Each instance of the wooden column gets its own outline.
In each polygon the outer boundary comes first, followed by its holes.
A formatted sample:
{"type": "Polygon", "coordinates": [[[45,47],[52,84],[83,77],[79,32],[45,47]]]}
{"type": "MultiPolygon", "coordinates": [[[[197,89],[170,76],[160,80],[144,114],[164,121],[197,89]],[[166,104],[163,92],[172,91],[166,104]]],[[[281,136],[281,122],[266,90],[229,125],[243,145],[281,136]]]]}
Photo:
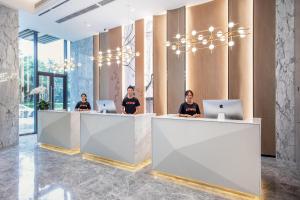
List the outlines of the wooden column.
{"type": "MultiPolygon", "coordinates": [[[[215,48],[212,53],[209,49],[203,49],[199,50],[195,53],[187,53],[187,66],[186,70],[187,76],[187,89],[190,89],[194,91],[194,96],[195,102],[199,103],[201,111],[203,111],[202,101],[206,99],[228,99],[228,49],[225,45],[215,48]]],[[[228,23],[228,4],[227,0],[220,1],[212,1],[207,3],[194,6],[187,8],[187,33],[191,34],[192,30],[207,30],[212,25],[218,27],[222,27],[226,30],[228,23]]]]}
{"type": "MultiPolygon", "coordinates": [[[[111,66],[104,65],[101,67],[100,74],[100,98],[103,99],[107,99],[114,100],[118,112],[120,113],[122,110],[121,104],[122,102],[122,67],[118,66],[116,63],[112,62],[111,66]]],[[[115,49],[122,46],[122,27],[118,27],[114,28],[105,33],[101,33],[100,36],[100,50],[102,51],[106,51],[109,49],[115,49]]]]}
{"type": "Polygon", "coordinates": [[[258,117],[262,118],[262,154],[275,156],[276,149],[275,136],[275,70],[276,66],[275,59],[275,26],[276,19],[275,15],[276,3],[274,0],[254,0],[254,73],[254,117],[258,117]]]}
{"type": "Polygon", "coordinates": [[[154,102],[153,104],[154,108],[154,112],[158,115],[162,115],[167,114],[167,55],[167,51],[164,43],[167,39],[166,38],[167,34],[166,33],[167,28],[166,15],[159,15],[153,17],[153,78],[154,76],[153,85],[153,90],[154,102]]]}
{"type": "Polygon", "coordinates": [[[99,81],[100,75],[100,71],[97,56],[98,58],[99,46],[99,35],[94,35],[93,38],[93,55],[94,59],[93,64],[93,99],[94,109],[97,110],[98,110],[97,103],[96,101],[99,100],[100,96],[99,95],[100,88],[99,81]]]}
{"type": "MultiPolygon", "coordinates": [[[[178,109],[180,105],[184,100],[185,82],[185,68],[186,56],[183,51],[179,56],[174,53],[174,51],[169,48],[167,50],[167,103],[167,112],[171,114],[178,113],[178,109]]],[[[173,40],[175,35],[178,33],[184,36],[185,32],[186,24],[185,20],[186,16],[186,7],[182,7],[177,9],[167,11],[167,41],[173,40]]]]}
{"type": "Polygon", "coordinates": [[[137,20],[135,23],[135,51],[140,53],[140,56],[135,58],[135,90],[136,96],[139,100],[141,104],[140,110],[140,114],[145,112],[145,97],[144,72],[144,19],[140,19],[142,20],[137,20]]]}
{"type": "Polygon", "coordinates": [[[233,48],[229,48],[229,71],[228,76],[229,92],[228,99],[241,99],[243,106],[244,118],[253,118],[253,0],[229,0],[229,20],[239,24],[237,25],[240,26],[249,27],[251,34],[244,39],[240,38],[235,39],[235,44],[233,48]]]}

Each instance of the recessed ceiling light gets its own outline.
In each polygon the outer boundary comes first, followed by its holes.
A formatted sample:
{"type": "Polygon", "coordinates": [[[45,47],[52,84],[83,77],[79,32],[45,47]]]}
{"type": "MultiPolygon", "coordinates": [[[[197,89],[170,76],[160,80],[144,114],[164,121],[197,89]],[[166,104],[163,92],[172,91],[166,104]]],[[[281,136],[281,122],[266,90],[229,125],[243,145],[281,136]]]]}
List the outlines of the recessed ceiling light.
{"type": "Polygon", "coordinates": [[[130,10],[130,12],[135,12],[135,8],[131,7],[130,10]]]}
{"type": "Polygon", "coordinates": [[[91,24],[87,23],[86,22],[86,27],[91,27],[91,24]]]}

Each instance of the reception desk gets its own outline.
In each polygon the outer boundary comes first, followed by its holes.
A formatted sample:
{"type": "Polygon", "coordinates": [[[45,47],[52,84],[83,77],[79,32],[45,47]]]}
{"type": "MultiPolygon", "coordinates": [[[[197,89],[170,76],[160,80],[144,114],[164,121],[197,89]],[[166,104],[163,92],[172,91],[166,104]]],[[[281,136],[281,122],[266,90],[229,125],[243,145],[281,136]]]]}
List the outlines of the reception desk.
{"type": "Polygon", "coordinates": [[[220,121],[213,119],[198,119],[182,118],[171,116],[162,116],[152,118],[152,166],[154,175],[161,176],[174,180],[178,180],[195,183],[224,191],[228,191],[237,194],[256,197],[261,195],[261,119],[245,120],[226,120],[220,121]]]}
{"type": "Polygon", "coordinates": [[[38,142],[40,146],[47,149],[69,154],[75,154],[80,152],[80,112],[54,111],[38,111],[38,142]]]}
{"type": "Polygon", "coordinates": [[[120,114],[108,114],[94,113],[81,113],[81,140],[80,138],[81,145],[81,150],[84,159],[96,161],[132,171],[135,171],[143,167],[148,164],[151,157],[151,118],[155,115],[151,114],[128,115],[120,114]]]}

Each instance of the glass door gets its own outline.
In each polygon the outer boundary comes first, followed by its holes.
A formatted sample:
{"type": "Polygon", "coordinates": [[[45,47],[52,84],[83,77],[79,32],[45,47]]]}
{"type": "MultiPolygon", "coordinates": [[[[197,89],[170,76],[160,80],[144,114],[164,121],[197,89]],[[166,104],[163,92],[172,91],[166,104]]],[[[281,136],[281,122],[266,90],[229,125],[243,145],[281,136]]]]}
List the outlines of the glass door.
{"type": "Polygon", "coordinates": [[[65,101],[64,97],[64,93],[66,88],[64,86],[64,77],[53,77],[53,109],[56,110],[62,110],[66,108],[66,105],[64,105],[65,101]]]}
{"type": "Polygon", "coordinates": [[[61,110],[66,109],[67,105],[66,103],[67,101],[66,87],[67,79],[66,75],[57,74],[44,72],[39,72],[38,75],[38,86],[42,86],[46,88],[45,92],[43,95],[39,95],[38,99],[38,103],[41,99],[41,98],[50,104],[49,109],[54,110],[61,110]]]}

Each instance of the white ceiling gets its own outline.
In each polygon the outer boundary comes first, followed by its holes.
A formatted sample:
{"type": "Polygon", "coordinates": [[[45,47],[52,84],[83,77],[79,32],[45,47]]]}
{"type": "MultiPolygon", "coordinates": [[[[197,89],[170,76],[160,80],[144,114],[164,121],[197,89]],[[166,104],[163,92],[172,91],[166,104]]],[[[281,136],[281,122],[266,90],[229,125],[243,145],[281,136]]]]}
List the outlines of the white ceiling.
{"type": "Polygon", "coordinates": [[[95,34],[102,31],[106,28],[112,28],[121,25],[128,24],[130,20],[128,19],[134,20],[139,19],[157,14],[160,14],[169,9],[173,9],[182,6],[207,2],[212,0],[117,0],[102,7],[100,7],[87,13],[60,24],[56,23],[55,21],[77,11],[99,2],[100,0],[72,0],[53,10],[42,16],[37,15],[51,7],[63,1],[64,0],[50,0],[51,4],[41,9],[34,9],[34,4],[40,0],[0,0],[0,2],[8,6],[20,10],[19,15],[20,31],[28,28],[29,29],[35,30],[44,34],[50,34],[54,36],[73,41],[81,39],[95,34]]]}

